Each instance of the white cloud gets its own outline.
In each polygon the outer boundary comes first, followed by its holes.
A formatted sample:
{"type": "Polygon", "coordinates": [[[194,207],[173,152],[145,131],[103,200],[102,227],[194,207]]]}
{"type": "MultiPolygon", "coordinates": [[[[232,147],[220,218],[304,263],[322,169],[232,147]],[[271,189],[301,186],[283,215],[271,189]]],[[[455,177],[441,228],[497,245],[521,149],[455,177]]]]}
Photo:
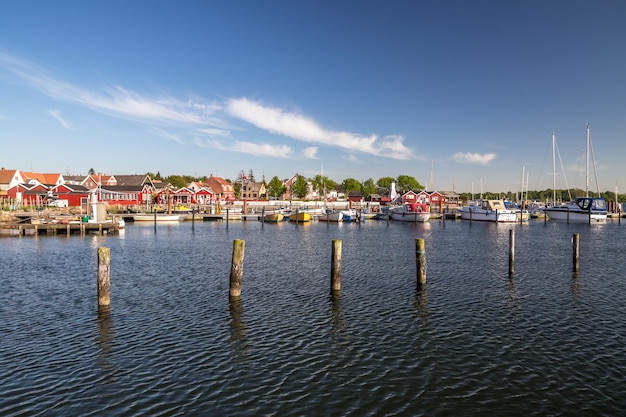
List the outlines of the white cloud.
{"type": "Polygon", "coordinates": [[[413,159],[413,151],[404,145],[404,138],[400,136],[387,136],[381,140],[377,135],[363,136],[355,133],[327,130],[321,127],[313,120],[299,114],[286,112],[279,108],[266,107],[256,102],[243,98],[226,100],[226,111],[232,116],[238,118],[270,132],[306,142],[320,144],[342,148],[347,150],[402,160],[413,159]]]}
{"type": "Polygon", "coordinates": [[[317,155],[318,149],[318,147],[308,147],[302,150],[302,154],[305,159],[318,159],[317,155]]]}
{"type": "MultiPolygon", "coordinates": [[[[183,100],[168,96],[152,96],[143,94],[118,86],[114,86],[97,90],[88,90],[52,76],[43,67],[0,50],[0,68],[5,68],[44,94],[58,100],[76,104],[115,117],[147,124],[156,134],[183,144],[186,137],[199,146],[280,158],[294,158],[294,150],[287,145],[239,141],[231,143],[223,142],[232,140],[231,132],[243,129],[238,124],[243,121],[268,132],[306,143],[343,149],[353,153],[361,153],[399,160],[415,159],[414,151],[404,145],[405,137],[398,135],[379,136],[375,134],[367,135],[323,128],[314,120],[298,113],[285,111],[279,108],[268,107],[246,98],[226,99],[224,103],[205,102],[201,99],[183,100]],[[175,133],[169,131],[174,126],[180,129],[175,133]]],[[[300,158],[317,159],[318,145],[300,150],[300,158]]],[[[71,128],[58,111],[51,114],[66,128],[71,128]]]]}
{"type": "Polygon", "coordinates": [[[64,128],[72,130],[73,129],[71,125],[63,118],[60,110],[53,109],[49,109],[47,112],[50,116],[59,122],[64,128]]]}
{"type": "Polygon", "coordinates": [[[486,165],[496,158],[496,154],[492,153],[483,154],[483,155],[477,153],[473,153],[467,152],[466,153],[458,152],[452,156],[452,160],[461,163],[486,165]]]}
{"type": "Polygon", "coordinates": [[[266,156],[278,158],[291,158],[293,155],[293,149],[286,145],[259,144],[245,141],[235,141],[231,143],[225,143],[222,141],[211,139],[203,139],[199,137],[195,137],[193,141],[198,146],[208,148],[212,148],[224,151],[235,152],[249,154],[256,156],[266,156]]]}

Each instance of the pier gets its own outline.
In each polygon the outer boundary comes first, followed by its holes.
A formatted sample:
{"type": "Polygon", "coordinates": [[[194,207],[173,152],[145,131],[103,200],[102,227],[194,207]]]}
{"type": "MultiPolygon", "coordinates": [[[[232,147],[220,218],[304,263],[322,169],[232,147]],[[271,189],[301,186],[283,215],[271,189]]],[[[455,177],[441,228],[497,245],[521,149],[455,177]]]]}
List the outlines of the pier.
{"type": "Polygon", "coordinates": [[[117,222],[102,222],[98,223],[84,222],[71,222],[67,223],[34,223],[5,224],[0,227],[0,234],[6,235],[25,236],[54,235],[77,235],[96,234],[100,235],[111,234],[119,234],[120,226],[117,222]]]}

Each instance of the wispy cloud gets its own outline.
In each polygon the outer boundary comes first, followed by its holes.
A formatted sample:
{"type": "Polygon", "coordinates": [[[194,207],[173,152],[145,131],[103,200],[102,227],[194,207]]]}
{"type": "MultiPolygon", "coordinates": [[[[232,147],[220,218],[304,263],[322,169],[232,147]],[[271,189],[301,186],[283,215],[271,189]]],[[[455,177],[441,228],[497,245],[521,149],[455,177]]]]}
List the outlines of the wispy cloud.
{"type": "Polygon", "coordinates": [[[308,159],[318,159],[317,157],[318,147],[308,147],[302,150],[302,154],[303,158],[308,159]]]}
{"type": "MultiPolygon", "coordinates": [[[[154,133],[182,144],[186,142],[184,138],[198,146],[214,148],[227,151],[247,153],[278,158],[294,158],[296,152],[291,146],[282,144],[256,143],[241,140],[233,141],[232,133],[243,131],[246,127],[242,122],[283,138],[317,145],[296,151],[302,158],[315,159],[319,145],[347,150],[354,154],[366,154],[399,160],[408,160],[416,158],[413,150],[404,144],[405,137],[398,135],[381,136],[374,134],[367,135],[324,128],[315,121],[296,112],[289,112],[279,108],[265,106],[260,103],[246,98],[226,99],[223,103],[207,101],[203,99],[183,100],[170,96],[145,95],[119,86],[109,86],[96,91],[82,88],[53,76],[43,67],[14,55],[0,50],[0,69],[4,68],[44,94],[57,100],[76,104],[118,118],[148,124],[154,133]]],[[[71,128],[58,110],[48,113],[67,128],[71,128]]]]}
{"type": "Polygon", "coordinates": [[[286,145],[276,145],[264,143],[260,144],[243,141],[226,142],[212,139],[206,139],[196,136],[193,141],[198,146],[208,148],[217,149],[223,151],[242,153],[257,156],[266,156],[278,158],[292,158],[294,152],[292,148],[286,145]]]}
{"type": "Polygon", "coordinates": [[[406,160],[414,158],[413,151],[404,145],[402,136],[389,135],[381,139],[376,135],[365,136],[354,133],[328,130],[321,127],[315,121],[300,114],[286,112],[280,108],[268,107],[245,98],[226,100],[226,110],[231,116],[240,119],[269,132],[302,141],[347,149],[353,152],[359,152],[396,159],[406,160]]]}
{"type": "Polygon", "coordinates": [[[496,158],[496,154],[492,153],[483,154],[466,152],[467,153],[458,152],[451,157],[451,159],[457,162],[467,164],[475,164],[486,165],[496,158]]]}
{"type": "Polygon", "coordinates": [[[53,109],[49,109],[47,112],[50,116],[59,122],[64,128],[68,129],[73,130],[73,127],[63,118],[60,110],[53,109]]]}

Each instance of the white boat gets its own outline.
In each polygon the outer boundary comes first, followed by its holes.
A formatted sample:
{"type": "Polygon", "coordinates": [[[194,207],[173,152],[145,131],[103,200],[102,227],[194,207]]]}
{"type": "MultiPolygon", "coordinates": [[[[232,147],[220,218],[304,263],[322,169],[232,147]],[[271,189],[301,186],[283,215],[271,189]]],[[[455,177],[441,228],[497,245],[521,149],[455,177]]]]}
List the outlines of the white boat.
{"type": "Polygon", "coordinates": [[[475,221],[500,222],[514,222],[518,221],[517,213],[513,210],[507,209],[503,200],[480,200],[474,204],[464,206],[460,209],[461,219],[475,221]]]}
{"type": "Polygon", "coordinates": [[[325,209],[327,210],[320,215],[319,214],[318,220],[321,222],[339,222],[343,221],[343,212],[339,210],[327,209],[325,209]]]}
{"type": "Polygon", "coordinates": [[[156,214],[156,218],[154,214],[136,214],[132,216],[134,222],[155,222],[155,218],[157,222],[176,222],[184,220],[184,216],[177,214],[156,214]]]}
{"type": "Polygon", "coordinates": [[[579,197],[573,201],[563,204],[546,207],[545,212],[550,220],[565,221],[576,223],[605,222],[608,215],[606,202],[603,198],[579,197]]]}
{"type": "Polygon", "coordinates": [[[575,200],[559,205],[555,204],[556,198],[556,169],[555,156],[556,144],[554,131],[552,135],[553,167],[553,205],[545,208],[544,212],[551,220],[564,221],[578,223],[606,222],[608,211],[606,201],[602,198],[598,197],[594,198],[589,196],[588,189],[589,161],[589,153],[591,148],[590,129],[590,124],[586,125],[586,166],[585,189],[585,196],[576,198],[575,200]]]}
{"type": "Polygon", "coordinates": [[[391,219],[396,221],[413,222],[427,222],[430,218],[430,213],[429,209],[427,205],[422,203],[412,203],[408,204],[404,204],[400,206],[390,207],[389,212],[391,219]]]}
{"type": "Polygon", "coordinates": [[[343,216],[342,221],[347,222],[357,221],[357,211],[353,209],[347,209],[341,211],[343,216]]]}

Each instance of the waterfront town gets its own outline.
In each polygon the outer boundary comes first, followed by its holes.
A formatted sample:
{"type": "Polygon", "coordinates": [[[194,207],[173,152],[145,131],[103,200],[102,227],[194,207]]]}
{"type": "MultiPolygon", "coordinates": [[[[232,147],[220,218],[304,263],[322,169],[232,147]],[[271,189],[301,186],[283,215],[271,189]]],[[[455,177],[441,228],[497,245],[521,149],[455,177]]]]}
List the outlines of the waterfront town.
{"type": "MultiPolygon", "coordinates": [[[[46,207],[74,209],[87,208],[89,202],[96,201],[105,203],[109,212],[151,212],[154,207],[165,208],[169,206],[181,209],[192,209],[205,212],[229,205],[241,206],[244,201],[248,203],[247,211],[253,210],[254,202],[260,203],[273,201],[292,202],[342,202],[350,208],[377,207],[389,205],[393,199],[401,196],[403,202],[420,202],[433,207],[457,207],[460,196],[453,192],[433,191],[414,189],[399,189],[396,196],[395,183],[387,186],[370,188],[372,192],[364,193],[366,187],[349,191],[331,181],[329,189],[297,174],[282,180],[275,177],[270,181],[256,181],[252,173],[239,173],[239,178],[232,181],[213,175],[197,180],[174,185],[156,175],[113,175],[93,172],[85,175],[64,175],[60,173],[45,173],[29,172],[17,169],[7,169],[3,167],[0,171],[0,199],[3,206],[15,210],[22,208],[46,207]]],[[[409,177],[418,189],[422,186],[413,179],[409,177]]]]}

